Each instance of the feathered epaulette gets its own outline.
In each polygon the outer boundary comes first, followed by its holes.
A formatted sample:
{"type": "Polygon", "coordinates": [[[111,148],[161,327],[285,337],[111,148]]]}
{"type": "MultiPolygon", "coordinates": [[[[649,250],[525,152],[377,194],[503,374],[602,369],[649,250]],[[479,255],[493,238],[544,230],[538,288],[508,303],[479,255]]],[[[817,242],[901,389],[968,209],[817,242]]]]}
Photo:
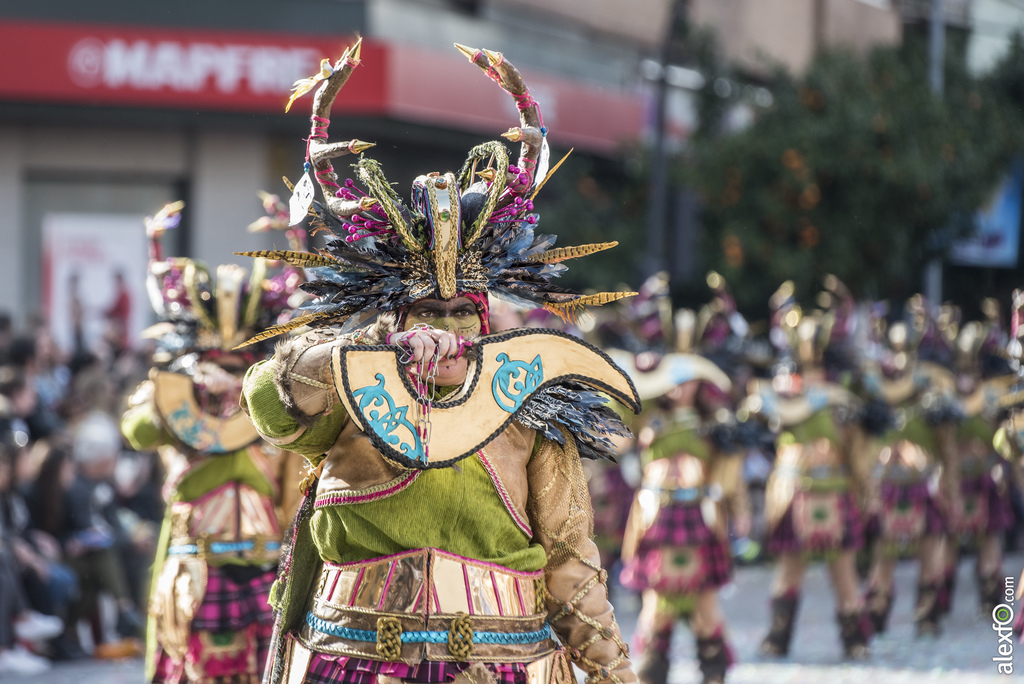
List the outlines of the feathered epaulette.
{"type": "Polygon", "coordinates": [[[732,453],[749,449],[755,448],[767,453],[774,453],[776,435],[763,422],[754,420],[740,421],[731,420],[726,422],[721,422],[705,425],[700,428],[699,432],[710,440],[717,450],[724,453],[732,453]]]}
{"type": "Polygon", "coordinates": [[[369,324],[378,312],[395,311],[421,298],[453,299],[460,293],[487,293],[521,308],[548,310],[565,320],[574,320],[586,307],[605,304],[636,294],[632,292],[607,292],[585,295],[554,284],[567,268],[563,262],[615,247],[616,241],[555,248],[556,236],[538,232],[539,216],[534,210],[534,198],[561,162],[549,169],[547,134],[539,109],[516,68],[497,53],[458,46],[462,52],[513,97],[520,112],[520,126],[503,134],[509,141],[522,143],[518,162],[511,164],[508,150],[500,140],[474,146],[459,173],[430,173],[414,179],[410,203],[404,202],[393,189],[377,161],[362,156],[354,166],[355,177],[340,181],[330,160],[349,154],[360,154],[373,145],[357,140],[333,143],[326,142],[331,104],[359,61],[358,43],[330,69],[314,100],[308,167],[323,191],[323,200],[313,202],[309,175],[300,181],[311,219],[315,232],[324,236],[325,246],[317,252],[281,251],[244,253],[274,259],[307,269],[309,280],[302,288],[315,298],[298,309],[292,321],[271,329],[253,341],[304,326],[341,326],[347,331],[369,324]]]}
{"type": "Polygon", "coordinates": [[[539,391],[528,400],[518,414],[516,420],[525,427],[536,430],[547,438],[564,446],[565,438],[559,427],[565,428],[575,437],[581,458],[615,460],[615,452],[609,436],[631,437],[631,433],[618,414],[607,405],[607,398],[577,383],[568,382],[549,386],[539,391]]]}

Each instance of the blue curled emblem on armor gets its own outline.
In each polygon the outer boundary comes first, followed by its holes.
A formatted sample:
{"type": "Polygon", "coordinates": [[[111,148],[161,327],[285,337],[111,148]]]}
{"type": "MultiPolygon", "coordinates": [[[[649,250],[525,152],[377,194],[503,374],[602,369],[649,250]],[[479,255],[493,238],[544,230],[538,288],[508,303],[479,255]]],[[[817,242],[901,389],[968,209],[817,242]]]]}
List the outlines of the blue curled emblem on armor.
{"type": "Polygon", "coordinates": [[[495,373],[492,382],[492,393],[496,403],[506,412],[514,414],[531,394],[540,386],[544,378],[542,359],[538,354],[532,362],[512,361],[505,352],[501,352],[495,359],[502,364],[495,373]]]}
{"type": "Polygon", "coordinates": [[[396,407],[394,400],[385,387],[385,378],[379,373],[374,376],[379,382],[375,385],[370,385],[354,390],[351,395],[358,401],[358,408],[368,427],[385,442],[412,459],[424,461],[424,452],[422,442],[414,424],[407,420],[408,406],[396,407]],[[403,439],[402,431],[408,432],[408,437],[403,439]]]}
{"type": "Polygon", "coordinates": [[[209,428],[201,415],[197,416],[187,401],[183,400],[179,407],[167,415],[166,421],[171,431],[180,439],[191,447],[205,451],[222,451],[219,436],[216,431],[209,428]]]}

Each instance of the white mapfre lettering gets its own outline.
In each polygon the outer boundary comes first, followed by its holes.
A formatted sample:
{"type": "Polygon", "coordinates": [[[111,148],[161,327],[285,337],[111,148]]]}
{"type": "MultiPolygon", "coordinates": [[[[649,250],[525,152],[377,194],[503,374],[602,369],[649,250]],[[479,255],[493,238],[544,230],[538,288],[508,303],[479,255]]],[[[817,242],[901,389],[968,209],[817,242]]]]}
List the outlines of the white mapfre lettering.
{"type": "Polygon", "coordinates": [[[85,38],[74,45],[69,53],[67,62],[69,75],[76,85],[89,88],[101,85],[114,89],[151,90],[166,89],[183,93],[196,92],[212,89],[225,94],[281,95],[289,92],[293,82],[316,71],[319,63],[319,54],[314,49],[246,45],[115,39],[104,41],[94,38],[85,38]]]}

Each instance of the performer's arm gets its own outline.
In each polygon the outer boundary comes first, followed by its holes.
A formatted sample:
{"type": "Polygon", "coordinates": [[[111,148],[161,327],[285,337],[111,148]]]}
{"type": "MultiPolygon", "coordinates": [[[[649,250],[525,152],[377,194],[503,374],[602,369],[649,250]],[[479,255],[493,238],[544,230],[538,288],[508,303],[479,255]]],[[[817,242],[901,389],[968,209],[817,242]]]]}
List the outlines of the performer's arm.
{"type": "Polygon", "coordinates": [[[312,332],[297,339],[279,344],[273,358],[253,365],[246,374],[240,404],[249,415],[260,434],[272,444],[303,455],[315,463],[333,445],[346,421],[347,417],[333,384],[330,368],[331,350],[340,342],[335,338],[312,332]]]}
{"type": "Polygon", "coordinates": [[[743,475],[743,469],[746,457],[746,452],[732,452],[719,456],[720,464],[721,484],[733,525],[738,536],[748,536],[751,525],[751,507],[747,483],[743,475]]]}
{"type": "Polygon", "coordinates": [[[961,472],[959,442],[957,438],[957,426],[954,422],[946,420],[935,427],[937,456],[942,464],[943,472],[940,481],[941,495],[948,508],[947,512],[958,525],[963,513],[963,506],[960,482],[961,472]]]}
{"type": "Polygon", "coordinates": [[[1015,486],[1020,490],[1024,490],[1024,468],[1022,468],[1022,455],[1019,443],[1016,438],[1017,431],[1014,422],[1020,423],[1020,419],[1014,412],[1002,425],[997,431],[993,440],[993,447],[1009,464],[1010,474],[1015,486]]]}
{"type": "Polygon", "coordinates": [[[530,494],[528,510],[535,540],[542,544],[547,554],[546,578],[548,619],[556,633],[569,649],[570,659],[588,673],[588,684],[630,682],[636,681],[607,593],[607,572],[601,568],[599,551],[591,538],[593,530],[593,512],[580,459],[573,435],[566,434],[566,447],[541,437],[527,468],[530,494]]]}
{"type": "Polygon", "coordinates": [[[135,451],[150,451],[166,442],[166,435],[152,400],[154,388],[152,381],[143,382],[129,400],[129,409],[122,415],[121,426],[122,433],[135,451]]]}
{"type": "Polygon", "coordinates": [[[873,466],[873,460],[870,448],[871,441],[859,425],[853,422],[848,422],[841,426],[842,435],[841,450],[851,476],[852,486],[851,490],[861,511],[866,510],[871,496],[871,474],[873,466]]]}

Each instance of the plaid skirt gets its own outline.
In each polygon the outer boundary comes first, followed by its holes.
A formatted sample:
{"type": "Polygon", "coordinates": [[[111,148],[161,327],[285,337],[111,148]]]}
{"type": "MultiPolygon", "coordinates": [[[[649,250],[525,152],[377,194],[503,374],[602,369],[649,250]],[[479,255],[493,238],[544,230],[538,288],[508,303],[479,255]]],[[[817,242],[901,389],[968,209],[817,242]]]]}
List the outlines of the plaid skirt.
{"type": "MultiPolygon", "coordinates": [[[[470,663],[425,661],[414,665],[398,662],[384,662],[313,652],[305,676],[302,680],[302,684],[376,684],[378,675],[394,677],[403,681],[424,684],[440,684],[452,681],[456,675],[470,667],[470,663]]],[[[487,663],[486,666],[496,680],[496,684],[527,684],[527,671],[524,663],[487,663]]]]}
{"type": "Polygon", "coordinates": [[[237,583],[230,578],[222,568],[209,566],[206,591],[203,600],[192,621],[192,629],[217,633],[235,631],[253,623],[272,625],[274,621],[273,611],[269,604],[270,591],[277,575],[276,569],[266,571],[244,583],[237,583]]]}
{"type": "Polygon", "coordinates": [[[276,576],[276,570],[268,570],[245,582],[237,583],[221,568],[208,565],[206,593],[192,621],[187,652],[184,659],[171,658],[157,643],[155,682],[170,684],[189,681],[194,673],[201,672],[203,681],[260,682],[268,656],[274,621],[273,611],[269,604],[269,593],[276,576]]]}
{"type": "Polygon", "coordinates": [[[623,585],[635,591],[651,589],[664,593],[677,594],[693,594],[716,589],[728,583],[731,575],[731,558],[727,542],[718,537],[706,524],[699,504],[674,502],[660,508],[651,527],[645,531],[638,545],[636,554],[624,564],[620,579],[623,585]]]}
{"type": "Polygon", "coordinates": [[[155,660],[154,684],[183,684],[187,682],[201,682],[205,684],[260,684],[268,660],[274,625],[253,623],[242,629],[224,633],[194,631],[189,634],[186,654],[183,659],[173,658],[158,645],[155,660]]]}
{"type": "Polygon", "coordinates": [[[789,506],[770,534],[767,546],[768,552],[774,555],[786,553],[809,553],[814,554],[858,549],[862,546],[864,530],[860,512],[850,492],[813,493],[797,490],[789,506]]]}
{"type": "Polygon", "coordinates": [[[1002,533],[1013,525],[1013,514],[1009,497],[1000,493],[998,486],[988,471],[973,477],[964,477],[961,481],[961,491],[963,502],[963,517],[957,526],[957,533],[973,536],[1002,533]]]}
{"type": "Polygon", "coordinates": [[[881,488],[881,501],[882,507],[879,532],[885,537],[887,520],[908,516],[911,512],[916,511],[923,517],[922,534],[932,535],[941,534],[945,528],[945,520],[926,481],[907,484],[883,482],[881,488]]]}

